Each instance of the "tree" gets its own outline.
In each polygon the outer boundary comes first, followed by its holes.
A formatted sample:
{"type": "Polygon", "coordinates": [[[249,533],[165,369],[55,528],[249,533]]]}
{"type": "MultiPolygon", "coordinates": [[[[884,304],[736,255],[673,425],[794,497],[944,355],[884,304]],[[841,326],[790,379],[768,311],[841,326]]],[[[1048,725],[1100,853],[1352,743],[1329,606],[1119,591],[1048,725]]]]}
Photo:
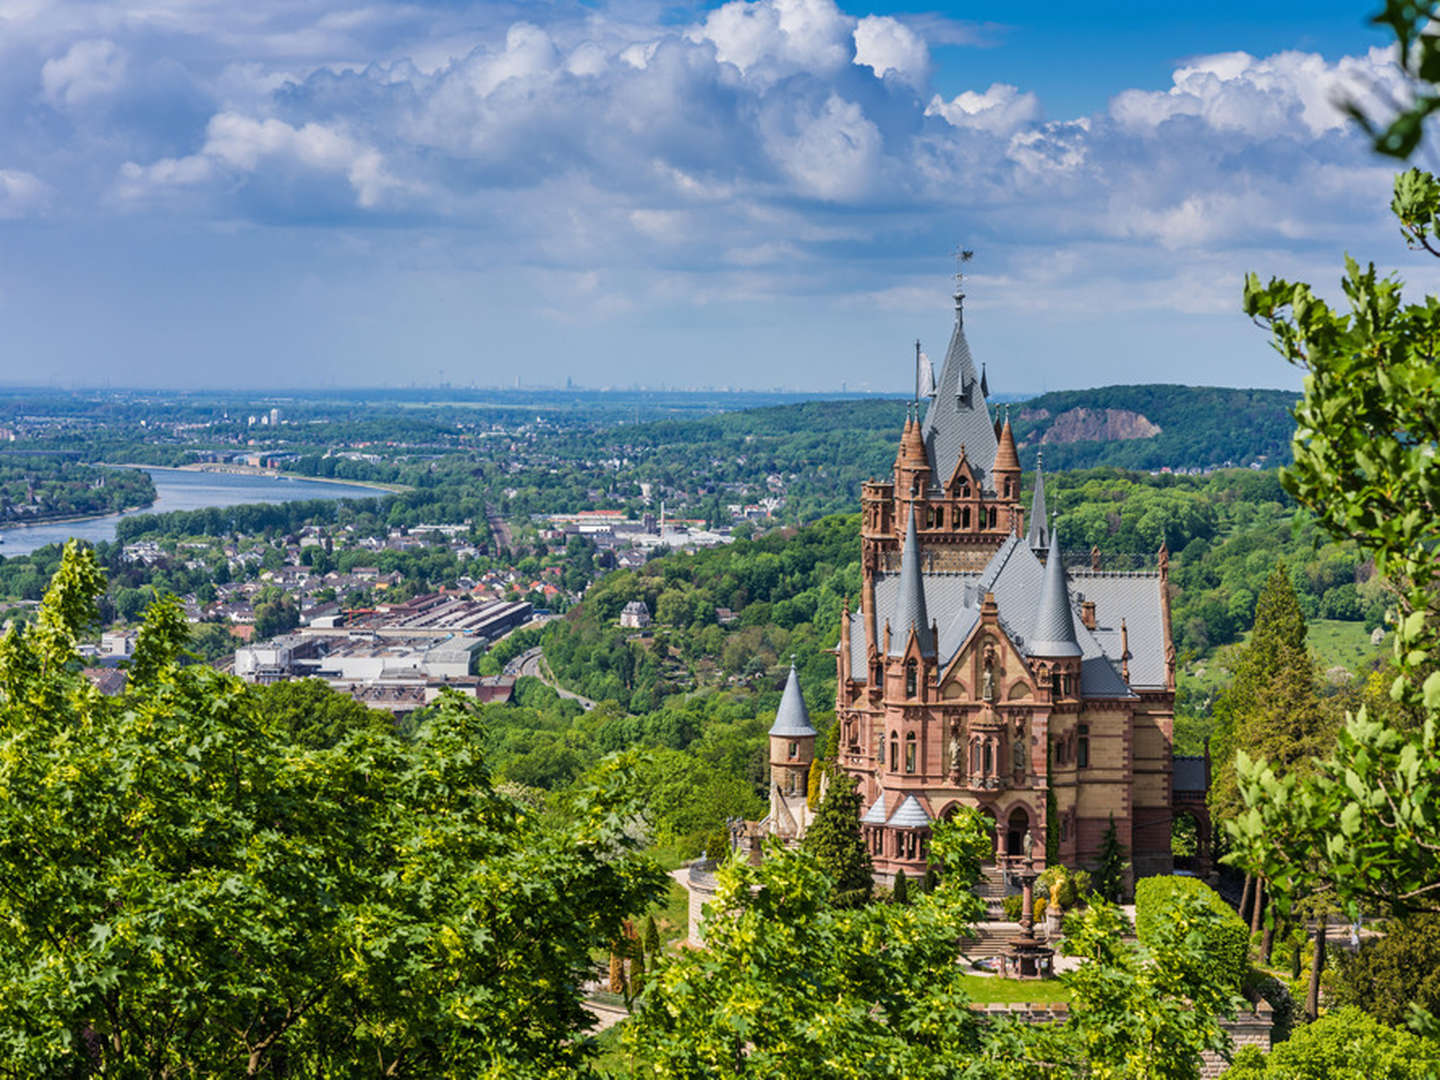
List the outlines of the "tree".
{"type": "Polygon", "coordinates": [[[1286,1041],[1277,1044],[1267,1055],[1255,1047],[1244,1047],[1236,1053],[1232,1066],[1223,1075],[1224,1080],[1430,1080],[1434,1075],[1433,1063],[1440,1057],[1440,1044],[1380,1023],[1355,1007],[1344,1007],[1294,1031],[1286,1041]]]}
{"type": "Polygon", "coordinates": [[[873,866],[862,836],[860,824],[861,800],[854,777],[838,774],[828,786],[826,793],[802,841],[802,846],[816,857],[821,868],[832,881],[838,902],[862,904],[868,899],[873,888],[873,866]]]}
{"type": "Polygon", "coordinates": [[[1252,756],[1263,755],[1278,769],[1291,769],[1323,750],[1325,736],[1331,734],[1332,725],[1315,692],[1313,665],[1306,646],[1306,622],[1296,597],[1289,571],[1282,560],[1273,567],[1256,605],[1252,637],[1240,651],[1233,681],[1217,703],[1211,753],[1219,765],[1208,797],[1216,821],[1234,817],[1241,808],[1234,768],[1234,751],[1242,748],[1252,756]]]}
{"type": "Polygon", "coordinates": [[[1102,898],[1112,903],[1119,903],[1123,894],[1125,873],[1128,867],[1125,850],[1118,838],[1118,832],[1112,813],[1106,831],[1102,837],[1098,864],[1093,877],[1094,890],[1102,898]]]}
{"type": "Polygon", "coordinates": [[[1062,952],[1088,961],[1063,977],[1074,994],[1058,1053],[1048,1059],[1084,1066],[1081,1075],[1149,1080],[1199,1080],[1203,1051],[1226,1052],[1230,1042],[1219,1022],[1234,1014],[1240,1000],[1225,978],[1216,978],[1206,948],[1230,911],[1222,912],[1197,895],[1180,895],[1167,905],[1167,919],[1157,921],[1144,947],[1125,943],[1130,929],[1120,909],[1107,901],[1097,901],[1066,920],[1062,952]]]}
{"type": "MultiPolygon", "coordinates": [[[[1347,259],[1343,286],[1351,312],[1338,315],[1305,284],[1247,277],[1244,310],[1271,331],[1276,349],[1307,372],[1304,399],[1296,411],[1295,464],[1282,475],[1286,487],[1333,535],[1353,539],[1397,589],[1396,673],[1391,697],[1427,714],[1418,732],[1401,731],[1365,707],[1348,720],[1333,752],[1308,776],[1285,775],[1268,761],[1237,753],[1236,774],[1246,811],[1227,826],[1233,847],[1231,861],[1265,877],[1282,914],[1300,897],[1326,891],[1353,916],[1363,904],[1396,914],[1440,910],[1440,881],[1433,871],[1440,854],[1440,802],[1433,778],[1440,773],[1440,519],[1433,511],[1440,485],[1440,368],[1435,364],[1433,342],[1440,333],[1440,298],[1403,305],[1400,283],[1347,259]]],[[[1413,169],[1397,178],[1392,208],[1411,241],[1429,249],[1440,217],[1440,182],[1413,169]]],[[[1427,20],[1428,5],[1387,5],[1387,18],[1403,41],[1409,30],[1401,9],[1427,20]]]]}
{"type": "Polygon", "coordinates": [[[967,813],[936,827],[931,854],[947,871],[936,890],[905,906],[882,904],[838,908],[832,901],[835,887],[814,851],[769,842],[759,867],[734,856],[717,871],[718,889],[701,929],[706,948],[671,953],[653,968],[639,1011],[621,1034],[626,1044],[649,1061],[654,1075],[676,1077],[789,1076],[802,1067],[806,1077],[959,1075],[962,1068],[987,1054],[985,1026],[968,1007],[963,968],[955,963],[955,938],[982,913],[981,901],[970,892],[986,837],[977,815],[967,813]]]}
{"type": "Polygon", "coordinates": [[[1440,1016],[1440,915],[1426,914],[1391,921],[1385,926],[1383,935],[1363,941],[1356,954],[1340,954],[1333,998],[1338,1004],[1356,1006],[1386,1025],[1402,1026],[1410,1020],[1413,1007],[1440,1016]]]}
{"type": "Polygon", "coordinates": [[[904,905],[909,902],[908,882],[904,870],[900,868],[895,876],[892,888],[892,901],[896,904],[904,905]]]}
{"type": "Polygon", "coordinates": [[[412,741],[374,726],[350,733],[330,747],[308,746],[272,715],[250,687],[208,668],[180,664],[185,628],[170,600],[152,605],[128,688],[116,699],[98,695],[77,671],[74,644],[105,585],[91,553],[71,544],[31,631],[12,630],[0,645],[0,849],[0,923],[6,927],[0,962],[0,1040],[14,1075],[427,1075],[583,1071],[591,1054],[581,990],[594,951],[619,934],[622,915],[655,902],[664,876],[637,852],[625,826],[636,814],[623,762],[573,798],[553,821],[496,790],[482,756],[479,717],[457,700],[438,706],[412,741]]]}

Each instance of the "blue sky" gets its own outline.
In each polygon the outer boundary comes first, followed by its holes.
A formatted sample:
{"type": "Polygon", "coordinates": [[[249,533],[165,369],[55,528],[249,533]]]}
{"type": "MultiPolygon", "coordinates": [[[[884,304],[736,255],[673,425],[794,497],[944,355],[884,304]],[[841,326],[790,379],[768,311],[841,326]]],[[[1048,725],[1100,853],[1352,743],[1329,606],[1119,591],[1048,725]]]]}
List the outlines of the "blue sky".
{"type": "Polygon", "coordinates": [[[1304,278],[1331,290],[1344,250],[1401,270],[1416,288],[1440,285],[1434,271],[1408,254],[1384,214],[1392,166],[1375,158],[1330,103],[1339,94],[1402,89],[1364,3],[1022,5],[750,0],[721,4],[392,2],[0,0],[0,381],[68,385],[247,386],[564,384],[903,389],[916,336],[938,357],[950,329],[950,250],[973,247],[966,328],[996,390],[1014,393],[1139,380],[1294,387],[1299,381],[1237,310],[1244,271],[1304,278]]]}

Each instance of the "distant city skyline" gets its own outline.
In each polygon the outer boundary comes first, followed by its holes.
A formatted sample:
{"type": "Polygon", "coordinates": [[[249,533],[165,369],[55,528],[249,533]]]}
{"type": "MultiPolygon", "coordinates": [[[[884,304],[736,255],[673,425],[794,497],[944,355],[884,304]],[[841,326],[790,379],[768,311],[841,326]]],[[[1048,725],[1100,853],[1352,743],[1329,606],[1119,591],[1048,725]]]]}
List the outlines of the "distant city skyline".
{"type": "Polygon", "coordinates": [[[1135,382],[1295,388],[1299,379],[1238,310],[1244,272],[1308,279],[1334,297],[1344,252],[1400,272],[1412,292],[1440,288],[1440,272],[1408,253],[1386,214],[1393,163],[1377,158],[1333,103],[1343,94],[1399,92],[1367,3],[1214,4],[1188,10],[1099,0],[1079,14],[985,3],[940,6],[795,0],[442,3],[106,4],[0,1],[0,383],[66,387],[289,388],[531,385],[698,386],[906,394],[916,336],[937,357],[949,336],[955,247],[977,251],[966,271],[966,331],[999,396],[1135,382]]]}

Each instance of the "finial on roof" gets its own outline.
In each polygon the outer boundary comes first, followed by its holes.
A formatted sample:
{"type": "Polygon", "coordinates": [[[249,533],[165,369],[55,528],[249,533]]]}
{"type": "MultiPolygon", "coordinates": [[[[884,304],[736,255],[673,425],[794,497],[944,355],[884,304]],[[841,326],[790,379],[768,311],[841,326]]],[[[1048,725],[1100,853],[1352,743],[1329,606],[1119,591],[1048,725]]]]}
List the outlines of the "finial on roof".
{"type": "Polygon", "coordinates": [[[980,381],[981,394],[988,398],[989,392],[987,377],[986,365],[982,361],[982,371],[980,381]]]}
{"type": "Polygon", "coordinates": [[[963,308],[964,293],[963,289],[964,267],[974,256],[973,250],[965,249],[957,245],[954,254],[956,260],[955,287],[954,297],[957,313],[961,312],[963,308]]]}

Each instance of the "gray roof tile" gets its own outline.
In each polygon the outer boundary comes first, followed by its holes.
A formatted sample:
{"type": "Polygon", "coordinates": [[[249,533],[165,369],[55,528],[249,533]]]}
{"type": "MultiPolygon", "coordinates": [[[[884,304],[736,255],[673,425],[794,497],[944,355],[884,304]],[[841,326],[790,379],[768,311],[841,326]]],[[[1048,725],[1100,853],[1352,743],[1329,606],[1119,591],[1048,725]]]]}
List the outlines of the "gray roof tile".
{"type": "Polygon", "coordinates": [[[911,630],[916,632],[921,655],[932,656],[935,651],[930,618],[927,608],[914,508],[911,508],[902,555],[902,565],[891,627],[890,655],[904,655],[911,630]]]}
{"type": "Polygon", "coordinates": [[[1205,778],[1205,758],[1197,756],[1175,756],[1173,760],[1173,790],[1194,793],[1204,793],[1207,789],[1205,778]]]}
{"type": "Polygon", "coordinates": [[[887,823],[890,827],[911,828],[928,826],[931,820],[928,814],[914,795],[907,794],[887,823]]]}
{"type": "Polygon", "coordinates": [[[1061,554],[1057,548],[1046,561],[1044,579],[1035,611],[1034,620],[1026,650],[1030,656],[1068,657],[1082,654],[1076,635],[1075,621],[1061,554]]]}
{"type": "Polygon", "coordinates": [[[882,825],[886,823],[885,800],[883,789],[861,819],[863,824],[882,825]]]}
{"type": "Polygon", "coordinates": [[[792,664],[775,720],[768,734],[772,736],[800,737],[818,735],[816,729],[812,726],[799,684],[795,668],[792,664]]]}
{"type": "Polygon", "coordinates": [[[997,440],[984,389],[980,386],[963,329],[963,315],[957,305],[955,325],[935,395],[926,412],[922,432],[932,471],[932,482],[939,486],[945,484],[954,472],[962,444],[980,487],[990,490],[989,474],[997,448],[997,440]]]}

